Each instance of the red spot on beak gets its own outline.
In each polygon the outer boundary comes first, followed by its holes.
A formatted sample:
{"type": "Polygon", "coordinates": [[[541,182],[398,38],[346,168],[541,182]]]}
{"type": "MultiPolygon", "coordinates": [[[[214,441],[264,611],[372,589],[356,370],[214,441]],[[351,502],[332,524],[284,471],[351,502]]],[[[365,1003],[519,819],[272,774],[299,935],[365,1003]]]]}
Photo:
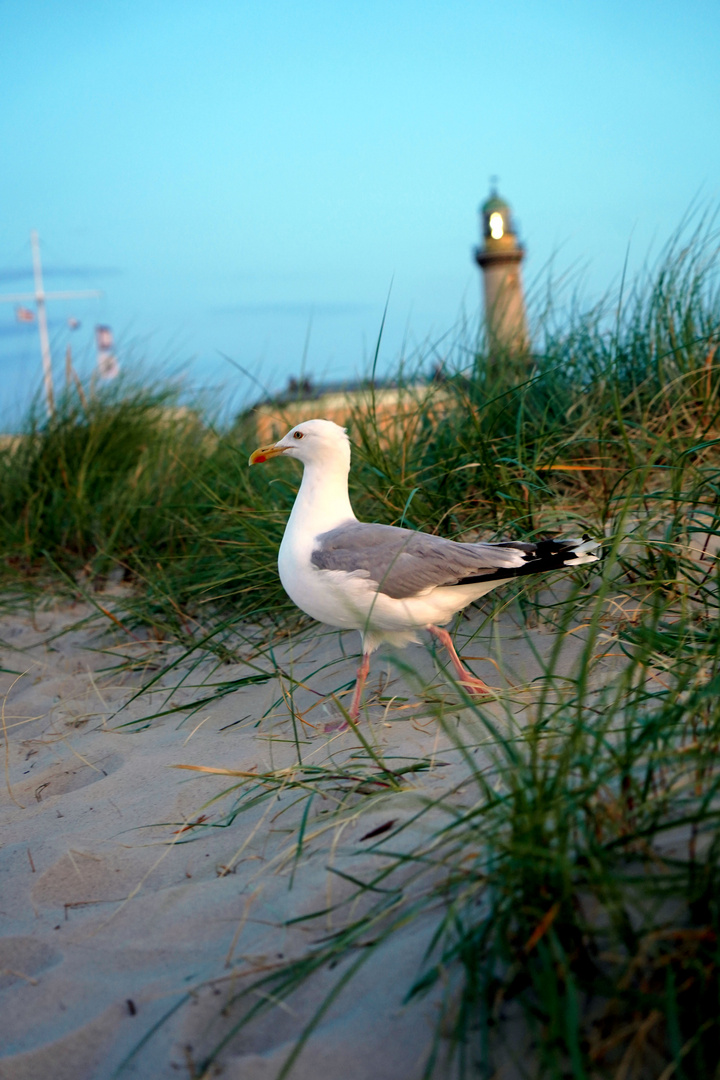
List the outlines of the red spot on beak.
{"type": "Polygon", "coordinates": [[[266,462],[267,459],[266,459],[265,455],[258,455],[254,457],[254,463],[262,463],[266,462]]]}

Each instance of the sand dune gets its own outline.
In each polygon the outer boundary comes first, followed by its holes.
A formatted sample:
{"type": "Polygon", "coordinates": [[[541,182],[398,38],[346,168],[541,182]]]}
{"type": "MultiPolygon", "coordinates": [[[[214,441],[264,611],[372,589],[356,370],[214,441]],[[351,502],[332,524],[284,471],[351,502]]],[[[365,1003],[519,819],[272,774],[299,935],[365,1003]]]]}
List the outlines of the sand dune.
{"type": "MultiPolygon", "coordinates": [[[[288,926],[288,920],[329,907],[351,889],[327,866],[350,867],[354,876],[373,866],[378,857],[357,855],[365,835],[388,820],[410,819],[422,794],[439,792],[458,782],[464,766],[418,697],[423,677],[452,698],[430,655],[420,647],[403,654],[423,675],[408,686],[389,668],[391,702],[372,702],[379,675],[370,684],[366,734],[393,762],[424,758],[430,767],[410,780],[406,790],[363,801],[333,829],[319,829],[296,866],[297,830],[303,807],[291,791],[259,802],[225,828],[211,827],[223,821],[233,797],[205,805],[232,783],[227,777],[170,768],[179,764],[262,772],[295,764],[299,745],[305,760],[318,764],[349,761],[358,742],[352,731],[326,734],[321,730],[338,710],[323,694],[353,680],[358,640],[316,628],[280,641],[271,654],[256,655],[246,640],[242,661],[222,665],[186,660],[139,697],[135,692],[179,649],[139,643],[93,618],[93,609],[78,605],[4,617],[0,627],[7,770],[2,795],[3,846],[0,852],[1,1080],[98,1080],[116,1075],[159,1078],[188,1076],[235,1023],[237,1008],[220,1009],[248,976],[302,955],[313,941],[342,923],[342,913],[288,926]],[[260,679],[197,709],[193,703],[211,694],[209,683],[249,677],[260,679]],[[305,684],[293,692],[294,707],[307,722],[292,724],[289,710],[290,677],[305,684]],[[141,1041],[168,1012],[168,1019],[140,1046],[141,1041]]],[[[422,918],[373,954],[324,1016],[294,1067],[297,1078],[414,1080],[423,1073],[437,1018],[437,996],[404,1006],[403,999],[418,972],[433,926],[422,918]]],[[[325,969],[299,994],[229,1040],[216,1061],[230,1080],[272,1080],[301,1032],[339,976],[325,969]]],[[[501,634],[503,672],[514,682],[528,683],[539,670],[524,636],[507,616],[501,634]]],[[[426,820],[402,835],[409,844],[430,826],[426,820]]],[[[497,683],[492,666],[478,662],[477,672],[497,683]]],[[[553,635],[537,631],[535,642],[549,649],[553,635]]],[[[480,639],[468,652],[488,655],[488,641],[480,639]]],[[[564,662],[571,664],[579,644],[571,638],[564,662]]]]}

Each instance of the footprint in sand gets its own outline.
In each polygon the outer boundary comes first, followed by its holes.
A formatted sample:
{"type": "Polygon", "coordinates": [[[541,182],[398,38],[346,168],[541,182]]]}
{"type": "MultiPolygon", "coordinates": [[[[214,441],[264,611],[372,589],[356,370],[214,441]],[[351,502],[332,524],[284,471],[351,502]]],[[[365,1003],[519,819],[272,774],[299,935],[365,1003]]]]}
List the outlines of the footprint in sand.
{"type": "Polygon", "coordinates": [[[34,800],[42,803],[52,796],[67,794],[100,781],[121,767],[124,760],[120,753],[110,753],[87,763],[76,759],[71,762],[57,763],[40,773],[34,775],[27,781],[13,786],[13,793],[19,801],[27,804],[34,800]]]}
{"type": "MultiPolygon", "coordinates": [[[[90,851],[71,849],[40,875],[32,889],[32,902],[43,907],[63,907],[67,910],[111,902],[121,902],[141,886],[143,893],[152,893],[178,885],[187,886],[189,880],[185,872],[189,858],[177,849],[150,846],[124,850],[120,848],[90,851]]],[[[214,867],[209,859],[205,870],[206,876],[214,876],[214,867]]],[[[204,863],[203,852],[199,850],[200,862],[204,863]]]]}
{"type": "Polygon", "coordinates": [[[48,945],[31,937],[18,936],[0,939],[0,991],[18,982],[35,982],[38,974],[60,962],[62,958],[62,954],[48,945]]]}

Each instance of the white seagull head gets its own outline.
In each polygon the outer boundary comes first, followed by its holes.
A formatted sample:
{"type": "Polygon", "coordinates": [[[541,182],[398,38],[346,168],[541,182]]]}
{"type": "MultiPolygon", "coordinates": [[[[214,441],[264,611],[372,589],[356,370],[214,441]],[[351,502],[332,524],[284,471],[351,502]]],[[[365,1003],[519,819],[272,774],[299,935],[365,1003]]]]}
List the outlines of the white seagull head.
{"type": "Polygon", "coordinates": [[[350,443],[345,429],[331,421],[322,419],[311,419],[298,424],[276,443],[256,449],[248,460],[250,465],[262,463],[272,457],[283,455],[298,459],[305,465],[335,466],[344,465],[349,469],[350,461],[350,443]]]}

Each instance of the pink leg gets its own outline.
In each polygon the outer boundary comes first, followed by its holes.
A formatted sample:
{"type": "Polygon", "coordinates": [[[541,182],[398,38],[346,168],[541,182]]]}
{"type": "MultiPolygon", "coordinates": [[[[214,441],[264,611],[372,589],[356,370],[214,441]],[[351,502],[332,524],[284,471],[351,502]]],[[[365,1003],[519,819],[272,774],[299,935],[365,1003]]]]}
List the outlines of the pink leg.
{"type": "Polygon", "coordinates": [[[480,679],[467,670],[461,661],[455,649],[449,633],[445,630],[434,625],[428,625],[427,629],[444,645],[448,652],[459,681],[471,695],[488,696],[494,696],[493,691],[480,679]]]}
{"type": "MultiPolygon", "coordinates": [[[[357,676],[352,700],[349,711],[350,718],[354,721],[359,720],[360,710],[360,702],[365,682],[369,673],[370,661],[370,653],[364,653],[361,664],[357,671],[357,676]]],[[[345,719],[337,719],[322,726],[325,733],[341,732],[347,730],[349,726],[345,719]]]]}
{"type": "Polygon", "coordinates": [[[364,653],[361,665],[358,669],[356,682],[352,702],[349,711],[350,717],[354,720],[359,719],[360,709],[360,701],[365,682],[369,673],[370,663],[370,653],[364,653]]]}

